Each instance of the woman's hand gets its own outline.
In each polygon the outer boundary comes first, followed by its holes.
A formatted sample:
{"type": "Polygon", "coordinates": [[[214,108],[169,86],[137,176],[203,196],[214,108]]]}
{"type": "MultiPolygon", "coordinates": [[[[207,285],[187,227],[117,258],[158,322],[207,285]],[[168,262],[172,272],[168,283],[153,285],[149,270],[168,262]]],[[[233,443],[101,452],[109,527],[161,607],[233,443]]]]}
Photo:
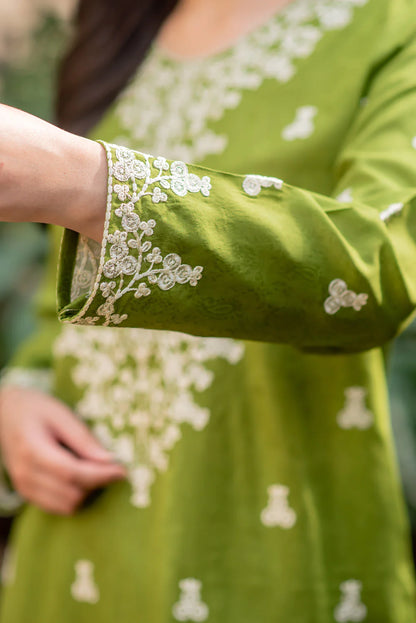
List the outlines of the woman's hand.
{"type": "Polygon", "coordinates": [[[26,221],[51,223],[75,230],[97,241],[101,241],[104,223],[107,189],[107,165],[105,151],[100,144],[64,131],[36,117],[11,107],[0,104],[0,221],[22,222],[26,221]]]}
{"type": "Polygon", "coordinates": [[[126,470],[116,463],[110,454],[102,448],[86,426],[61,402],[39,391],[10,387],[0,390],[0,446],[3,461],[17,490],[25,499],[50,513],[67,515],[74,513],[89,493],[95,489],[126,477],[126,470]]]}

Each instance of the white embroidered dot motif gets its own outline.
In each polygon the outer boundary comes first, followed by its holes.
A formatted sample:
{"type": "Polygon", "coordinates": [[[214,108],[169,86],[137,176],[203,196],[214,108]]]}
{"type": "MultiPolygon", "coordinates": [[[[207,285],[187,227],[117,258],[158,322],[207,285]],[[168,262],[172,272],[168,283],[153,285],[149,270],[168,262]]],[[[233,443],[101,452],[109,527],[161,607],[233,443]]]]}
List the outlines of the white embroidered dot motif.
{"type": "Polygon", "coordinates": [[[314,118],[319,110],[313,106],[304,106],[297,108],[296,113],[295,120],[283,129],[282,134],[282,138],[287,141],[293,141],[297,139],[305,139],[310,137],[315,129],[314,118]]]}
{"type": "Polygon", "coordinates": [[[342,308],[352,307],[356,311],[360,311],[364,305],[366,305],[368,299],[368,295],[364,293],[358,294],[350,290],[348,290],[347,285],[342,279],[334,279],[329,286],[329,292],[330,296],[324,301],[324,308],[327,314],[332,315],[338,312],[342,308]]]}
{"type": "Polygon", "coordinates": [[[340,428],[346,429],[357,428],[362,430],[367,429],[373,424],[374,417],[372,412],[365,407],[365,398],[367,394],[367,390],[362,387],[348,387],[345,391],[345,404],[343,408],[337,415],[337,422],[340,428]]]}
{"type": "Polygon", "coordinates": [[[342,594],[340,602],[334,612],[335,621],[338,623],[360,623],[366,619],[367,613],[367,608],[361,601],[361,596],[362,584],[359,580],[351,579],[340,584],[340,589],[342,594]]]}
{"type": "Polygon", "coordinates": [[[76,576],[75,580],[71,586],[71,592],[72,596],[76,601],[94,604],[99,601],[99,591],[93,577],[94,570],[94,566],[92,562],[88,560],[78,560],[75,564],[75,572],[76,576]]]}
{"type": "Polygon", "coordinates": [[[187,578],[179,582],[181,593],[179,601],[173,606],[172,611],[174,618],[179,621],[190,621],[198,623],[207,620],[209,613],[208,607],[201,599],[202,582],[193,578],[187,578]]]}
{"type": "Polygon", "coordinates": [[[350,203],[353,201],[352,190],[351,188],[347,188],[341,192],[335,199],[341,203],[350,203]]]}
{"type": "Polygon", "coordinates": [[[404,206],[404,204],[400,202],[399,202],[389,205],[387,209],[381,212],[379,216],[382,221],[387,221],[393,216],[401,212],[404,206]]]}
{"type": "Polygon", "coordinates": [[[269,499],[267,507],[261,512],[261,521],[265,526],[270,527],[278,526],[285,529],[289,529],[293,527],[296,522],[297,518],[296,512],[289,506],[288,502],[289,488],[286,486],[275,484],[268,487],[267,492],[268,490],[269,499]]]}
{"type": "Polygon", "coordinates": [[[242,183],[243,190],[250,196],[257,196],[261,192],[261,188],[268,188],[273,187],[279,190],[283,187],[283,181],[277,178],[259,175],[247,175],[242,183]]]}

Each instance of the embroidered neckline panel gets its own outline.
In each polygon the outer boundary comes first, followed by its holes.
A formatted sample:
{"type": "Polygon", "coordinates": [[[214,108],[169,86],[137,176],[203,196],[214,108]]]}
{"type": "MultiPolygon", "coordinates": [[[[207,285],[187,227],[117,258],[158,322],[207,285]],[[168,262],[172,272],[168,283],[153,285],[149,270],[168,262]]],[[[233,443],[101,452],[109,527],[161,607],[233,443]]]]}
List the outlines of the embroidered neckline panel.
{"type": "Polygon", "coordinates": [[[209,124],[220,120],[226,111],[237,108],[241,101],[244,91],[255,91],[268,78],[284,84],[296,76],[298,63],[313,54],[317,45],[327,31],[340,31],[352,22],[355,8],[364,6],[370,0],[295,0],[265,24],[238,40],[236,44],[224,52],[206,58],[176,61],[165,55],[158,47],[153,48],[144,64],[117,102],[113,111],[123,130],[114,142],[159,153],[169,158],[177,158],[186,162],[201,162],[206,156],[223,153],[227,146],[228,137],[213,130],[209,124]],[[168,105],[171,100],[175,106],[168,105]]]}

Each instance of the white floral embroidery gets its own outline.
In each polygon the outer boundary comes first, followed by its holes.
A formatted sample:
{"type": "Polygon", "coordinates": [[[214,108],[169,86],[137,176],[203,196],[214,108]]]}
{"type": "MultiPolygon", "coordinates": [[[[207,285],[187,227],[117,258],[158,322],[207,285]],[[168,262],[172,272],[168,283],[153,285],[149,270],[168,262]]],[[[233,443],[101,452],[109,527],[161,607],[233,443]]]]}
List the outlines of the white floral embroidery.
{"type": "Polygon", "coordinates": [[[372,412],[365,407],[365,398],[367,394],[367,390],[362,387],[350,387],[345,390],[345,404],[343,408],[337,415],[337,421],[339,426],[344,429],[358,428],[359,429],[368,429],[373,423],[374,417],[372,412]]]}
{"type": "MultiPolygon", "coordinates": [[[[210,194],[211,182],[208,176],[199,177],[189,171],[185,163],[177,161],[170,164],[162,157],[155,158],[121,147],[104,144],[107,150],[109,166],[109,193],[106,225],[103,244],[103,253],[109,247],[110,258],[103,264],[102,275],[110,281],[100,281],[99,286],[101,295],[105,300],[97,309],[96,316],[83,317],[98,290],[98,281],[92,290],[84,276],[92,273],[85,271],[84,260],[77,261],[78,271],[74,270],[74,279],[77,285],[81,280],[83,288],[88,288],[92,293],[83,310],[71,320],[80,324],[96,324],[100,319],[104,319],[103,326],[118,325],[127,320],[128,314],[115,314],[115,303],[128,293],[133,293],[136,299],[151,295],[151,286],[156,285],[162,290],[169,290],[178,284],[196,286],[202,275],[203,269],[200,265],[193,268],[187,264],[183,264],[180,256],[175,253],[170,253],[163,257],[158,247],[152,248],[152,243],[145,238],[153,236],[156,223],[155,219],[141,220],[136,205],[146,196],[151,197],[152,202],[156,204],[167,201],[169,195],[163,190],[169,190],[178,196],[183,197],[189,193],[200,193],[207,198],[210,194]],[[119,220],[118,224],[120,228],[108,233],[108,221],[112,205],[112,190],[117,196],[121,204],[113,213],[119,220]],[[112,185],[112,176],[118,181],[127,183],[112,185]],[[115,162],[112,161],[111,147],[115,148],[115,162]]],[[[81,253],[85,254],[85,244],[81,243],[81,253]]]]}
{"type": "Polygon", "coordinates": [[[361,596],[362,584],[359,580],[351,579],[340,584],[340,589],[342,594],[340,602],[334,612],[334,616],[337,623],[359,623],[365,620],[367,615],[367,608],[361,601],[361,596]]]}
{"type": "Polygon", "coordinates": [[[71,300],[73,301],[79,297],[90,293],[92,283],[97,272],[99,264],[101,246],[96,242],[81,235],[79,240],[73,277],[71,284],[71,300]]]}
{"type": "Polygon", "coordinates": [[[99,591],[93,577],[94,571],[94,566],[92,562],[88,560],[78,560],[75,564],[75,572],[76,576],[75,580],[71,586],[71,592],[72,596],[76,601],[94,604],[99,601],[99,591]]]}
{"type": "Polygon", "coordinates": [[[396,203],[394,203],[388,206],[388,208],[380,213],[380,219],[384,221],[388,220],[393,216],[401,212],[404,206],[404,204],[400,202],[396,203]]]}
{"type": "Polygon", "coordinates": [[[352,190],[351,188],[347,188],[341,192],[336,198],[336,200],[342,203],[350,203],[353,201],[352,190]]]}
{"type": "Polygon", "coordinates": [[[82,395],[76,405],[77,412],[86,420],[105,447],[127,466],[132,490],[131,503],[136,507],[147,507],[151,504],[150,491],[157,473],[166,471],[169,463],[168,453],[182,437],[181,426],[187,424],[197,431],[203,430],[209,421],[210,411],[196,403],[195,395],[208,389],[214,381],[214,376],[207,364],[218,357],[233,365],[240,361],[244,353],[244,345],[231,339],[199,338],[179,333],[132,329],[108,329],[103,331],[94,327],[79,327],[66,324],[55,344],[55,357],[60,358],[71,357],[71,380],[82,395]]]}
{"type": "Polygon", "coordinates": [[[342,279],[334,279],[329,286],[329,292],[330,296],[324,301],[324,308],[327,314],[332,315],[336,313],[343,307],[351,307],[356,311],[360,311],[363,306],[366,305],[368,299],[368,295],[364,293],[359,294],[347,289],[347,285],[342,279]]]}
{"type": "Polygon", "coordinates": [[[285,486],[277,484],[275,484],[268,487],[268,491],[269,499],[267,507],[263,509],[261,516],[261,520],[264,525],[269,527],[280,526],[281,528],[288,529],[292,528],[296,522],[297,518],[296,512],[289,506],[288,502],[289,488],[285,486]]]}
{"type": "Polygon", "coordinates": [[[181,594],[178,602],[173,606],[172,611],[174,618],[179,621],[186,621],[201,622],[207,620],[209,613],[208,607],[201,599],[202,582],[193,578],[185,578],[178,583],[181,590],[181,594]]]}
{"type": "Polygon", "coordinates": [[[311,136],[315,129],[314,118],[319,110],[313,106],[302,106],[297,109],[296,112],[295,120],[284,128],[282,132],[282,138],[287,141],[293,141],[297,139],[305,139],[311,136]]]}
{"type": "Polygon", "coordinates": [[[16,553],[14,548],[10,544],[6,546],[4,551],[3,558],[1,566],[1,582],[3,586],[8,586],[14,583],[16,576],[16,553]]]}
{"type": "Polygon", "coordinates": [[[247,175],[243,181],[242,185],[243,189],[248,195],[253,196],[257,196],[260,192],[262,187],[266,188],[273,187],[277,189],[282,189],[283,181],[277,178],[259,175],[247,175]]]}
{"type": "Polygon", "coordinates": [[[123,130],[117,142],[132,146],[139,144],[144,149],[153,150],[189,162],[203,160],[208,154],[220,154],[225,150],[229,138],[209,127],[211,123],[220,120],[227,110],[234,109],[240,104],[244,91],[257,90],[265,80],[272,79],[284,84],[295,76],[299,60],[310,56],[326,32],[344,28],[352,21],[355,7],[363,6],[368,0],[295,0],[274,18],[244,37],[227,51],[204,59],[176,62],[168,59],[156,46],[115,107],[115,113],[123,130]],[[192,105],[188,104],[192,93],[192,105]]]}

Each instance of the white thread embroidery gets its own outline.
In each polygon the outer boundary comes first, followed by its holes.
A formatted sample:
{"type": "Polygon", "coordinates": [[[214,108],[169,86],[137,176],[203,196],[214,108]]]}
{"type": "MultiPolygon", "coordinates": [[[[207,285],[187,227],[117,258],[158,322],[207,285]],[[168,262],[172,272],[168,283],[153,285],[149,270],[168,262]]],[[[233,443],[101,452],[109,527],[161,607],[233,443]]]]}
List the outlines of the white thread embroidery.
{"type": "Polygon", "coordinates": [[[173,606],[172,611],[174,618],[179,621],[186,621],[201,622],[207,620],[209,613],[208,607],[201,599],[202,582],[193,578],[187,578],[179,582],[179,586],[181,590],[181,594],[178,602],[173,606]]]}
{"type": "Polygon", "coordinates": [[[353,201],[352,190],[351,188],[347,188],[341,192],[336,198],[336,200],[342,203],[350,203],[353,201]]]}
{"type": "Polygon", "coordinates": [[[75,580],[71,586],[71,592],[72,596],[76,601],[94,604],[99,601],[99,591],[93,577],[94,571],[94,566],[92,562],[88,560],[78,560],[75,564],[75,572],[76,576],[75,580]]]}
{"type": "Polygon", "coordinates": [[[278,190],[282,189],[283,181],[277,178],[259,175],[247,175],[242,183],[243,190],[250,196],[257,196],[261,191],[261,187],[266,188],[273,187],[278,190]]]}
{"type": "Polygon", "coordinates": [[[284,128],[282,132],[282,138],[287,141],[293,141],[297,139],[305,139],[310,137],[315,129],[314,118],[319,110],[313,106],[304,106],[297,108],[296,113],[295,120],[284,128]]]}
{"type": "MultiPolygon", "coordinates": [[[[127,314],[120,315],[115,313],[115,303],[127,293],[133,293],[136,299],[151,295],[151,286],[156,285],[162,290],[169,290],[178,284],[196,286],[204,269],[200,266],[193,267],[182,263],[181,257],[175,253],[170,253],[163,257],[159,247],[152,247],[152,243],[144,238],[153,236],[156,222],[153,218],[147,221],[140,219],[135,205],[148,195],[155,204],[168,201],[168,195],[164,190],[171,191],[178,196],[183,197],[189,193],[200,193],[207,198],[210,194],[211,184],[209,176],[200,177],[189,172],[185,163],[177,161],[170,164],[162,157],[155,158],[121,147],[115,147],[116,162],[112,162],[111,145],[105,145],[109,162],[109,178],[113,177],[124,184],[109,184],[109,209],[113,190],[122,204],[113,212],[119,219],[119,229],[104,235],[103,248],[109,245],[110,258],[103,264],[102,273],[109,281],[101,281],[99,287],[105,302],[97,308],[97,316],[82,318],[82,312],[72,320],[80,324],[96,324],[101,318],[105,327],[111,324],[120,324],[128,318],[127,314]],[[140,180],[140,189],[136,183],[140,180]]],[[[81,259],[81,278],[75,274],[76,283],[81,279],[84,288],[88,287],[83,277],[85,270],[81,259]]],[[[85,244],[80,247],[85,254],[85,244]]],[[[89,300],[84,309],[84,314],[89,305],[89,300]]]]}
{"type": "Polygon", "coordinates": [[[333,315],[339,311],[342,307],[351,307],[356,311],[360,311],[363,306],[366,305],[368,299],[368,295],[364,293],[359,294],[347,289],[347,285],[342,279],[334,279],[329,286],[329,292],[330,296],[324,301],[324,308],[327,314],[333,315]]]}
{"type": "Polygon", "coordinates": [[[95,241],[80,235],[77,251],[76,263],[71,284],[71,300],[73,301],[86,294],[90,294],[92,284],[98,270],[99,264],[101,245],[95,241]]]}
{"type": "Polygon", "coordinates": [[[269,499],[267,507],[261,512],[261,520],[264,525],[270,527],[280,526],[281,528],[288,529],[292,528],[296,522],[297,518],[296,512],[289,506],[288,502],[289,488],[285,486],[277,484],[275,484],[268,487],[267,492],[268,490],[269,499]]]}
{"type": "Polygon", "coordinates": [[[75,406],[79,415],[87,421],[104,446],[126,465],[132,490],[131,502],[134,507],[143,508],[151,504],[150,490],[157,474],[167,470],[169,463],[168,453],[182,437],[181,427],[186,424],[201,432],[208,424],[211,412],[197,403],[195,396],[209,388],[214,381],[214,374],[206,365],[217,357],[232,365],[237,364],[243,357],[244,345],[231,339],[199,338],[179,333],[132,329],[108,329],[104,331],[96,328],[65,325],[54,346],[55,357],[71,357],[71,379],[82,395],[75,406]]]}
{"type": "Polygon", "coordinates": [[[401,212],[404,206],[404,204],[400,202],[396,203],[394,203],[388,206],[388,208],[380,213],[380,219],[384,221],[388,220],[393,216],[401,212]]]}
{"type": "Polygon", "coordinates": [[[152,150],[190,162],[203,160],[208,154],[221,154],[227,146],[228,137],[210,128],[208,124],[220,120],[226,111],[237,108],[241,101],[244,91],[257,90],[266,78],[285,84],[295,76],[299,60],[310,56],[326,32],[344,28],[352,21],[355,8],[367,4],[366,0],[296,0],[266,24],[241,39],[228,51],[208,58],[184,62],[175,62],[165,58],[157,48],[149,56],[138,74],[116,105],[115,113],[123,130],[118,142],[131,146],[139,144],[144,149],[152,150]]]}
{"type": "Polygon", "coordinates": [[[365,620],[367,615],[367,608],[361,601],[361,596],[362,584],[359,580],[351,579],[340,584],[340,589],[342,594],[340,602],[334,612],[334,616],[337,623],[359,623],[365,620]]]}
{"type": "Polygon", "coordinates": [[[345,390],[345,404],[343,408],[337,415],[337,421],[339,426],[344,429],[358,428],[362,430],[367,429],[373,424],[374,417],[372,412],[365,407],[365,400],[367,393],[367,389],[360,387],[350,387],[345,390]]]}

